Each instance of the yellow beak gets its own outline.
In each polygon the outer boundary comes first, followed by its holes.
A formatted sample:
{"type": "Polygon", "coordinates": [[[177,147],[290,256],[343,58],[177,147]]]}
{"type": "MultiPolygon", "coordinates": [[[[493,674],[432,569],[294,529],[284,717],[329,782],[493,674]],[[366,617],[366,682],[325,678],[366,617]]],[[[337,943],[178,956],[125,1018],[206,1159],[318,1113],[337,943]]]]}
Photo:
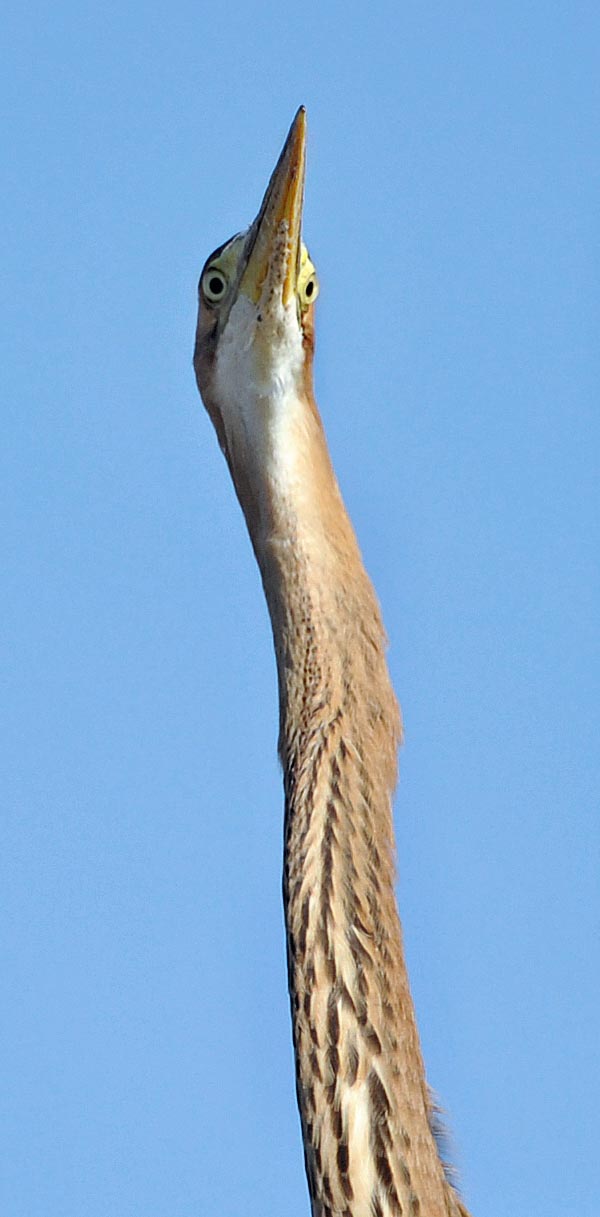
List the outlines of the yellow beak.
{"type": "Polygon", "coordinates": [[[279,299],[285,307],[296,292],[301,254],[301,228],[305,173],[306,115],[304,107],[300,107],[295,117],[266,191],[259,213],[248,234],[247,257],[239,289],[258,305],[268,281],[268,299],[279,299]]]}

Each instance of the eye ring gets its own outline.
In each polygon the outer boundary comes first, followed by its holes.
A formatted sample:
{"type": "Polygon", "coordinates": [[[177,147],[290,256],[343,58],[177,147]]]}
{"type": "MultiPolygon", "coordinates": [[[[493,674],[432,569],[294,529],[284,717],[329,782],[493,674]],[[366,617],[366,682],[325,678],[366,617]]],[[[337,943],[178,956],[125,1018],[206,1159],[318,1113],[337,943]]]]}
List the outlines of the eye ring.
{"type": "Polygon", "coordinates": [[[225,276],[221,270],[215,267],[211,267],[205,271],[201,281],[201,288],[204,299],[209,304],[217,304],[221,302],[226,293],[228,284],[225,276]]]}
{"type": "Polygon", "coordinates": [[[300,301],[303,308],[307,307],[315,301],[319,293],[319,285],[316,273],[313,271],[302,286],[300,292],[300,301]]]}

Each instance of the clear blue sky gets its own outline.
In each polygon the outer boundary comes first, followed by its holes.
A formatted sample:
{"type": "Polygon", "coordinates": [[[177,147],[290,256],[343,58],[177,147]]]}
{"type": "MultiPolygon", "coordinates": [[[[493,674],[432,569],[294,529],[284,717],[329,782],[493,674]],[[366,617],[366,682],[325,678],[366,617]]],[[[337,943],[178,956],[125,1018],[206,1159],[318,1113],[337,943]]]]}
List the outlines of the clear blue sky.
{"type": "Polygon", "coordinates": [[[305,235],[320,274],[316,386],[337,469],[387,621],[393,676],[407,722],[397,814],[401,912],[429,1076],[448,1112],[464,1193],[477,1217],[598,1217],[598,920],[598,514],[598,234],[600,19],[597,3],[403,4],[256,4],[16,4],[3,8],[2,365],[3,710],[1,895],[2,1057],[0,1209],[10,1217],[308,1217],[293,1083],[280,896],[282,793],[276,758],[276,684],[266,610],[240,511],[192,377],[197,275],[208,252],[252,219],[297,104],[308,105],[309,153],[305,235]]]}

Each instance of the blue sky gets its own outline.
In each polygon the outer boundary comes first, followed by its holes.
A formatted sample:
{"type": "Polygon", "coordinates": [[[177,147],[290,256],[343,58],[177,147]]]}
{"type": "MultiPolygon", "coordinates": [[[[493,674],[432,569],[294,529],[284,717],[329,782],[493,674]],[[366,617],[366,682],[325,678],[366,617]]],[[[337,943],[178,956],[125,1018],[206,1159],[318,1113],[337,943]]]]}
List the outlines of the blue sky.
{"type": "Polygon", "coordinates": [[[214,435],[196,394],[191,365],[197,277],[207,253],[253,218],[295,108],[308,106],[309,150],[305,235],[320,275],[316,385],[337,471],[382,603],[390,640],[390,663],[407,724],[397,805],[400,907],[429,1077],[448,1113],[463,1190],[475,1217],[598,1217],[598,962],[598,573],[598,128],[600,20],[595,3],[469,4],[280,5],[7,4],[0,82],[4,118],[2,552],[5,647],[3,664],[2,1065],[0,1202],[9,1217],[308,1217],[294,1095],[280,895],[282,791],[275,755],[277,704],[269,626],[249,543],[214,435]]]}

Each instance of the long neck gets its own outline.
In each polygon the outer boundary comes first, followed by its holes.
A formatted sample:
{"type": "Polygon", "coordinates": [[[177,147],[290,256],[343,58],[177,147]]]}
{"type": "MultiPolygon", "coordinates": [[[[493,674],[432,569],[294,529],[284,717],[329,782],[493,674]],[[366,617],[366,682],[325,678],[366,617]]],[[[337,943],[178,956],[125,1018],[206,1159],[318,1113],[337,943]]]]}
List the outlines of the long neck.
{"type": "Polygon", "coordinates": [[[286,794],[284,885],[289,977],[299,1102],[313,1217],[450,1217],[463,1211],[446,1180],[431,1129],[430,1108],[395,903],[391,799],[395,783],[400,719],[384,656],[385,639],[378,606],[337,487],[316,409],[306,401],[297,403],[298,427],[288,420],[274,446],[263,483],[252,485],[252,509],[241,494],[262,575],[273,627],[280,688],[280,747],[286,794]]]}

